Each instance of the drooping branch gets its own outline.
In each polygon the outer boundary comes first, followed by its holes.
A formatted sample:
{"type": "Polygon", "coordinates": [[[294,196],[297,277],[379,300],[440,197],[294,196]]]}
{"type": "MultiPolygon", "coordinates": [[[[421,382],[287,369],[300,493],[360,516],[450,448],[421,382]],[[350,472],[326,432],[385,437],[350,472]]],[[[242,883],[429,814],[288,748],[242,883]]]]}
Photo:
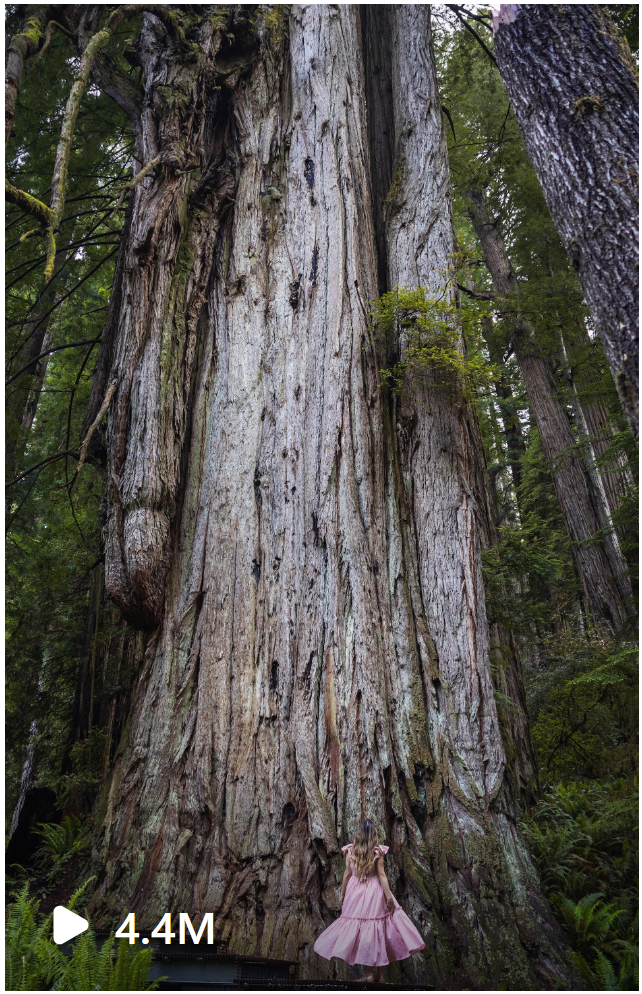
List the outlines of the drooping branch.
{"type": "Polygon", "coordinates": [[[26,470],[10,481],[5,486],[6,491],[27,477],[33,472],[40,469],[53,462],[63,458],[72,457],[79,458],[79,452],[75,449],[69,449],[54,454],[47,457],[43,460],[26,470]]]}
{"type": "MultiPolygon", "coordinates": [[[[468,22],[467,18],[462,15],[461,10],[464,9],[460,5],[450,4],[445,4],[450,9],[451,9],[464,28],[470,32],[490,59],[496,65],[496,60],[494,55],[479,35],[468,22]]],[[[467,16],[471,16],[466,10],[465,12],[467,16]]],[[[474,19],[479,20],[479,18],[474,19]]]]}
{"type": "Polygon", "coordinates": [[[73,37],[71,31],[65,26],[54,20],[50,20],[47,25],[45,33],[45,38],[43,43],[34,60],[34,65],[39,62],[47,51],[52,41],[54,29],[57,29],[68,37],[73,37]]]}

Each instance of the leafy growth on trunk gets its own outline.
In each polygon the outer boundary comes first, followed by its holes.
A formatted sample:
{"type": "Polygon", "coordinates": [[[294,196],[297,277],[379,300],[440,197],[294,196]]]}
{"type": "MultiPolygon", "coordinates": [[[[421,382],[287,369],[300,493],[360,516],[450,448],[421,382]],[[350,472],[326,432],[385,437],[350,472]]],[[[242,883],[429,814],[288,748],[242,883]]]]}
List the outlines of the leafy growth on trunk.
{"type": "Polygon", "coordinates": [[[371,313],[374,336],[382,363],[380,370],[382,382],[398,393],[414,374],[429,371],[438,385],[473,393],[479,387],[488,387],[495,375],[494,367],[478,352],[468,353],[464,342],[466,330],[489,313],[486,307],[462,308],[445,294],[434,296],[424,287],[413,289],[397,287],[373,302],[371,313]]]}

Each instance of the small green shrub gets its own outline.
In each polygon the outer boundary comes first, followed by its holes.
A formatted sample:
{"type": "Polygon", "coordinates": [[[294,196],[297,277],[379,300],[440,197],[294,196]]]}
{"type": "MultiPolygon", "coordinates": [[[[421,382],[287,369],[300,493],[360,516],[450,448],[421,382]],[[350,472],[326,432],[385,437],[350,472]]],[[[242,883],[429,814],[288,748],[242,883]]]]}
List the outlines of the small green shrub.
{"type": "Polygon", "coordinates": [[[467,354],[462,335],[462,323],[469,312],[460,308],[445,292],[442,297],[431,296],[424,286],[414,290],[397,287],[373,302],[371,314],[373,334],[382,365],[381,370],[382,382],[397,391],[401,390],[409,374],[429,370],[437,384],[451,388],[457,385],[466,389],[490,385],[496,373],[495,369],[479,354],[467,354]]]}
{"type": "Polygon", "coordinates": [[[62,861],[66,862],[72,854],[87,846],[90,837],[86,828],[78,817],[74,815],[68,815],[63,820],[61,824],[41,823],[33,832],[44,840],[34,855],[43,867],[52,866],[62,861]]]}

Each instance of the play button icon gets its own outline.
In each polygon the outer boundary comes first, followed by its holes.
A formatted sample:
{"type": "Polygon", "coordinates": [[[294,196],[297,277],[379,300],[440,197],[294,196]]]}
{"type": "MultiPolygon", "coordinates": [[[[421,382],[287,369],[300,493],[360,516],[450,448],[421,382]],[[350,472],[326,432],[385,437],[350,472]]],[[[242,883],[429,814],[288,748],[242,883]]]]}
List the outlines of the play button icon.
{"type": "Polygon", "coordinates": [[[88,921],[63,906],[55,906],[53,914],[53,941],[57,944],[64,944],[76,936],[87,930],[89,925],[88,921]]]}

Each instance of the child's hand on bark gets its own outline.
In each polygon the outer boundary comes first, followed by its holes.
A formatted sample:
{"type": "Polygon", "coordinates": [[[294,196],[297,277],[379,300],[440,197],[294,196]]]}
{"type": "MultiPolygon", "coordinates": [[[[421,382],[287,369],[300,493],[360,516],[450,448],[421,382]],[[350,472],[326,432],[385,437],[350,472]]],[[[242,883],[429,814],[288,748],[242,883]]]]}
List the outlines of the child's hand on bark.
{"type": "Polygon", "coordinates": [[[395,907],[394,900],[392,894],[390,894],[386,899],[387,907],[389,911],[393,912],[395,907]]]}

